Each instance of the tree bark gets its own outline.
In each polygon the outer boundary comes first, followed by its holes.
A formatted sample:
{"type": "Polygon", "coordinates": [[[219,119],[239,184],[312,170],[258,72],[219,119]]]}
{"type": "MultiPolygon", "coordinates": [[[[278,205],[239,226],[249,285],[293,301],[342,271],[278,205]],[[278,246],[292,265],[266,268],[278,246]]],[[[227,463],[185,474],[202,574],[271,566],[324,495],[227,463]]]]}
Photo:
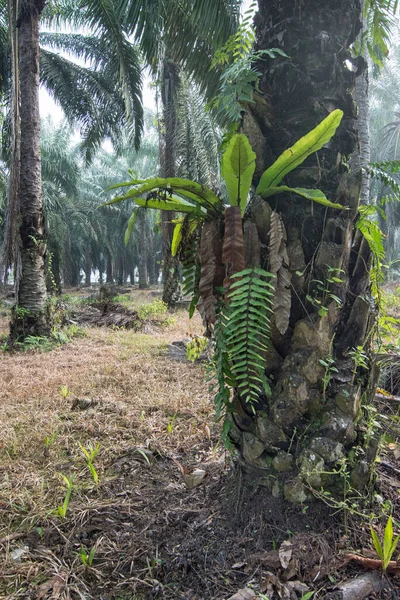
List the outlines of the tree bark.
{"type": "Polygon", "coordinates": [[[382,573],[366,573],[350,581],[344,583],[332,591],[324,595],[322,600],[336,600],[340,597],[340,600],[364,600],[381,592],[384,586],[385,580],[382,573]]]}
{"type": "Polygon", "coordinates": [[[360,140],[360,165],[362,169],[362,182],[360,203],[363,205],[369,204],[370,198],[370,193],[371,177],[367,169],[371,161],[370,138],[370,115],[368,89],[369,89],[368,72],[368,64],[366,60],[360,58],[361,68],[361,73],[356,77],[355,86],[355,98],[358,108],[358,125],[360,140]]]}
{"type": "Polygon", "coordinates": [[[146,230],[147,221],[145,209],[139,209],[139,233],[140,239],[139,246],[139,289],[148,289],[149,286],[147,266],[148,248],[146,230]]]}
{"type": "MultiPolygon", "coordinates": [[[[176,132],[177,128],[176,97],[179,85],[179,67],[166,57],[163,64],[162,83],[162,94],[164,135],[160,135],[160,165],[161,177],[176,177],[176,132]]],[[[171,308],[181,296],[179,277],[179,260],[171,255],[171,246],[174,227],[173,221],[175,213],[168,211],[162,212],[163,264],[162,278],[163,282],[163,293],[162,300],[171,308]]]]}
{"type": "Polygon", "coordinates": [[[149,225],[147,221],[147,239],[148,243],[147,262],[147,269],[149,281],[149,285],[154,285],[157,283],[156,274],[156,253],[154,241],[154,233],[149,225]]]}
{"type": "Polygon", "coordinates": [[[4,266],[4,281],[6,284],[9,268],[15,263],[15,271],[18,272],[20,263],[19,259],[18,248],[16,242],[17,224],[19,209],[19,190],[20,156],[21,130],[20,131],[19,82],[18,55],[18,31],[17,26],[18,0],[8,0],[8,9],[11,65],[11,104],[10,108],[11,120],[11,143],[10,164],[6,218],[4,230],[4,238],[2,250],[2,263],[4,266]]]}
{"type": "Polygon", "coordinates": [[[46,246],[42,197],[40,141],[39,84],[39,17],[45,5],[45,0],[22,0],[18,22],[19,30],[18,35],[21,139],[19,186],[19,219],[18,240],[21,270],[16,273],[16,305],[10,330],[10,335],[13,340],[29,335],[43,335],[49,333],[50,326],[46,312],[46,297],[45,266],[46,246]]]}
{"type": "MultiPolygon", "coordinates": [[[[349,48],[361,28],[361,0],[337,0],[326,3],[314,0],[298,3],[288,0],[260,0],[256,23],[259,49],[279,47],[288,55],[257,65],[263,73],[260,85],[261,94],[244,118],[244,128],[257,152],[256,175],[260,175],[282,152],[313,128],[334,109],[338,108],[344,111],[342,124],[328,145],[310,157],[284,181],[292,187],[321,188],[330,200],[350,208],[344,212],[327,209],[291,194],[283,194],[270,199],[265,223],[260,223],[258,215],[252,215],[262,242],[270,227],[269,217],[272,210],[278,211],[287,235],[288,276],[291,280],[289,328],[282,334],[272,318],[272,347],[267,354],[266,373],[271,378],[272,394],[270,398],[260,397],[259,406],[249,408],[238,396],[234,399],[231,438],[240,449],[245,467],[275,494],[295,503],[303,503],[313,498],[313,490],[326,489],[343,497],[343,487],[364,490],[370,479],[378,442],[362,428],[361,401],[370,401],[374,391],[375,369],[369,379],[367,372],[356,372],[347,352],[365,343],[373,321],[369,283],[370,249],[353,225],[361,194],[361,173],[347,170],[347,160],[359,153],[356,107],[354,101],[355,74],[345,66],[351,58],[349,48]],[[306,298],[318,298],[317,280],[324,281],[329,290],[323,301],[328,311],[327,316],[319,316],[317,305],[306,298]],[[341,282],[327,283],[334,268],[341,282]],[[361,458],[355,459],[357,452],[349,452],[354,447],[362,448],[361,458]],[[344,461],[345,471],[339,472],[338,461],[344,461]],[[329,357],[333,369],[324,367],[329,357]]],[[[262,266],[268,269],[268,260],[264,257],[262,266]]]]}
{"type": "Polygon", "coordinates": [[[85,286],[90,288],[91,282],[92,260],[90,245],[88,245],[86,250],[85,259],[85,286]]]}
{"type": "Polygon", "coordinates": [[[106,283],[112,283],[114,282],[113,269],[113,264],[111,255],[107,252],[106,261],[106,283]]]}

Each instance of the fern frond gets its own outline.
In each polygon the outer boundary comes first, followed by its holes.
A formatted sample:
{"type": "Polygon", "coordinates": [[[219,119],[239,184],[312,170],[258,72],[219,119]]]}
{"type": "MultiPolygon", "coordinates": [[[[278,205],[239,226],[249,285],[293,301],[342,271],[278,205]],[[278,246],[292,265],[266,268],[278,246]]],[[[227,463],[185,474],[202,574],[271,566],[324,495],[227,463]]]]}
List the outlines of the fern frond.
{"type": "Polygon", "coordinates": [[[381,262],[385,260],[384,239],[384,235],[377,222],[368,218],[370,212],[367,205],[366,207],[360,206],[360,215],[357,221],[356,226],[362,233],[369,245],[372,253],[377,260],[381,262]],[[368,210],[363,211],[364,208],[368,210]]]}
{"type": "Polygon", "coordinates": [[[226,349],[229,359],[230,368],[235,384],[242,399],[250,405],[258,401],[261,389],[269,395],[270,389],[265,374],[265,352],[268,348],[270,335],[270,316],[272,312],[274,289],[270,282],[273,275],[265,270],[258,268],[244,270],[231,276],[232,282],[229,292],[229,299],[224,312],[224,333],[226,349]]]}
{"type": "Polygon", "coordinates": [[[356,223],[356,226],[360,231],[369,245],[372,254],[373,264],[370,274],[373,295],[379,299],[380,295],[380,287],[384,280],[383,267],[383,263],[385,259],[384,235],[377,222],[369,218],[371,214],[370,206],[361,206],[359,210],[359,217],[356,223]]]}

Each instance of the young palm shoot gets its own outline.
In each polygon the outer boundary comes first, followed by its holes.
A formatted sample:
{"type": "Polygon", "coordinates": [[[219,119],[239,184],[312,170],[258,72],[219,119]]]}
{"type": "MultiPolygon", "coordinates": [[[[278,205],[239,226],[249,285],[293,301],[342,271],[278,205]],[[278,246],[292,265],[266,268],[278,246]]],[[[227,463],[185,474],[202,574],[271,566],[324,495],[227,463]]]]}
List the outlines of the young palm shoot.
{"type": "Polygon", "coordinates": [[[63,504],[62,506],[58,506],[57,511],[60,516],[63,520],[66,516],[71,496],[75,477],[74,474],[69,478],[61,473],[60,474],[66,486],[66,492],[63,504]]]}
{"type": "Polygon", "coordinates": [[[382,562],[382,570],[385,574],[400,539],[400,535],[394,537],[393,526],[393,520],[391,515],[388,520],[385,528],[383,540],[383,544],[382,545],[378,537],[378,536],[371,526],[371,536],[373,543],[375,549],[379,557],[382,562]]]}
{"type": "Polygon", "coordinates": [[[98,485],[98,474],[93,464],[96,457],[100,449],[100,443],[97,443],[94,449],[89,443],[88,450],[80,444],[79,445],[81,451],[85,459],[95,484],[98,485]]]}
{"type": "Polygon", "coordinates": [[[96,549],[96,545],[93,545],[88,553],[85,547],[83,546],[82,545],[79,551],[79,556],[81,560],[81,561],[85,568],[89,568],[92,567],[97,548],[96,549]]]}

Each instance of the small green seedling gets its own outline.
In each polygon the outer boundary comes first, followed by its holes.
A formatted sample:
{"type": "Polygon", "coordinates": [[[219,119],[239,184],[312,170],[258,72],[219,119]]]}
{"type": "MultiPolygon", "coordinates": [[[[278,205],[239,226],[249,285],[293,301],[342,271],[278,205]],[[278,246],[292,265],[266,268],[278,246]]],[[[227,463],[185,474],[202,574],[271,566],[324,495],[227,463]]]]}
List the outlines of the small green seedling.
{"type": "Polygon", "coordinates": [[[73,487],[74,480],[75,476],[73,475],[69,478],[61,473],[60,474],[66,486],[66,493],[63,504],[62,506],[58,506],[57,510],[60,517],[64,519],[67,513],[68,508],[73,487]]]}
{"type": "Polygon", "coordinates": [[[138,448],[136,448],[135,452],[136,452],[141,456],[142,456],[145,462],[146,462],[150,467],[151,463],[147,454],[142,449],[138,448]]]}
{"type": "Polygon", "coordinates": [[[378,555],[382,562],[382,568],[383,572],[386,572],[388,566],[399,542],[400,534],[394,538],[393,527],[393,520],[391,515],[387,522],[384,533],[383,542],[383,547],[376,533],[371,526],[371,536],[373,543],[375,549],[378,555]]]}
{"type": "Polygon", "coordinates": [[[57,430],[50,435],[47,435],[45,439],[44,446],[44,455],[46,458],[49,454],[49,449],[54,443],[57,437],[58,433],[57,430]]]}
{"type": "Polygon", "coordinates": [[[348,356],[349,355],[353,361],[354,365],[352,372],[352,379],[351,383],[353,383],[358,369],[361,368],[367,370],[368,368],[368,363],[369,359],[367,354],[364,350],[364,346],[360,345],[348,352],[348,356]]]}
{"type": "Polygon", "coordinates": [[[66,400],[71,394],[72,392],[69,391],[66,385],[62,385],[60,388],[60,392],[62,399],[66,400]]]}
{"type": "Polygon", "coordinates": [[[97,546],[93,545],[88,554],[86,548],[82,545],[79,551],[79,555],[82,563],[86,568],[90,568],[92,566],[96,552],[96,547],[97,546]]]}
{"type": "Polygon", "coordinates": [[[335,360],[331,353],[323,359],[320,359],[319,362],[324,368],[325,370],[324,374],[322,378],[323,388],[323,398],[325,402],[326,396],[327,389],[332,378],[333,374],[339,372],[335,365],[335,360]]]}
{"type": "Polygon", "coordinates": [[[174,428],[175,418],[176,420],[176,414],[174,414],[170,419],[167,425],[167,434],[170,435],[171,435],[174,428]]]}
{"type": "Polygon", "coordinates": [[[35,529],[41,540],[42,538],[43,540],[45,530],[44,529],[44,528],[40,526],[36,526],[35,529]]]}
{"type": "Polygon", "coordinates": [[[97,486],[98,482],[98,474],[95,468],[93,463],[100,449],[100,443],[98,443],[94,449],[89,443],[88,449],[84,448],[80,443],[79,445],[80,449],[86,460],[89,469],[94,481],[97,486]]]}
{"type": "Polygon", "coordinates": [[[51,434],[52,435],[46,436],[44,444],[45,448],[49,448],[52,444],[53,445],[57,437],[58,433],[57,431],[56,431],[51,434]]]}

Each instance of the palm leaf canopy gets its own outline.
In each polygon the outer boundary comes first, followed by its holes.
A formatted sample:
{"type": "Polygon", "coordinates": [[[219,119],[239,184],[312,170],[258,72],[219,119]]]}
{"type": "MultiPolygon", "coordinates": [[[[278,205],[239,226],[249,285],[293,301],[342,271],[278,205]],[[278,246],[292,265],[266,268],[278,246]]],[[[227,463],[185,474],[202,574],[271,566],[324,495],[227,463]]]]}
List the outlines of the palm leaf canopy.
{"type": "MultiPolygon", "coordinates": [[[[57,1],[53,0],[48,5],[44,16],[48,26],[66,24],[78,30],[90,31],[92,35],[106,45],[108,54],[113,55],[118,67],[115,71],[121,84],[128,114],[133,114],[129,99],[134,88],[135,78],[131,76],[131,61],[128,48],[134,43],[139,45],[146,65],[156,69],[166,45],[172,59],[182,65],[189,74],[193,74],[203,89],[210,92],[217,90],[218,74],[209,70],[214,51],[235,31],[239,20],[240,8],[243,0],[61,0],[57,1]]],[[[92,50],[83,47],[77,38],[77,53],[84,57],[93,59],[92,50]]]]}

